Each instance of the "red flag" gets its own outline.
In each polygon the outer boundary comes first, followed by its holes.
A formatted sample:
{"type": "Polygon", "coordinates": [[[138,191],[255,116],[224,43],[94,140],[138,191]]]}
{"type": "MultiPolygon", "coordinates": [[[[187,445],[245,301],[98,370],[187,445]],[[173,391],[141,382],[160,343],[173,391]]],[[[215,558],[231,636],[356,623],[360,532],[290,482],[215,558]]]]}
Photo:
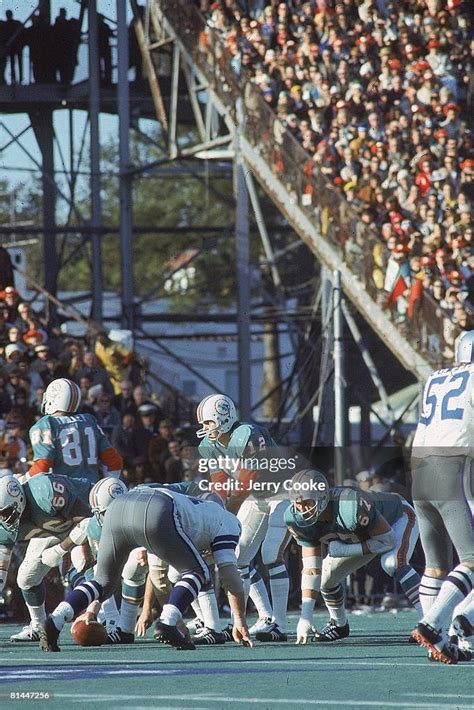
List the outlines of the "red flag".
{"type": "Polygon", "coordinates": [[[422,296],[423,290],[422,278],[416,277],[411,287],[408,299],[408,314],[409,318],[412,318],[414,314],[415,304],[422,296]]]}
{"type": "Polygon", "coordinates": [[[403,276],[399,274],[395,281],[392,289],[384,305],[384,308],[388,308],[393,305],[396,301],[408,288],[403,276]]]}

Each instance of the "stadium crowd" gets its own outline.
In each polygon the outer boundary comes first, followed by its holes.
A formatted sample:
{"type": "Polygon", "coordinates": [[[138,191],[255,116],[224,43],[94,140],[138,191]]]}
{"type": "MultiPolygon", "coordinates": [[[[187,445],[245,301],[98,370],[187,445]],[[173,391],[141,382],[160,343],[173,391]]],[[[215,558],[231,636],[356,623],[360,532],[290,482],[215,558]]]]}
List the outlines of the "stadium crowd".
{"type": "Polygon", "coordinates": [[[105,332],[86,342],[63,335],[58,328],[48,328],[44,318],[21,295],[13,285],[3,285],[0,289],[0,469],[10,468],[14,473],[26,473],[31,454],[28,430],[41,416],[41,404],[45,389],[52,380],[59,377],[67,377],[79,384],[82,394],[82,411],[94,414],[101,426],[125,461],[124,477],[129,485],[150,481],[168,483],[182,480],[186,469],[190,466],[191,455],[182,429],[176,427],[160,406],[157,398],[141,380],[140,370],[135,365],[134,355],[121,345],[109,339],[105,332]]]}
{"type": "MultiPolygon", "coordinates": [[[[395,305],[396,319],[403,323],[411,302],[423,292],[431,294],[445,320],[445,342],[451,342],[450,332],[473,328],[474,306],[474,253],[471,216],[474,159],[472,143],[473,51],[467,4],[461,0],[407,0],[395,3],[388,0],[305,0],[233,2],[229,0],[201,1],[209,26],[225,41],[233,70],[240,79],[254,83],[285,127],[299,140],[313,161],[310,170],[323,172],[359,213],[362,227],[371,228],[380,238],[373,251],[373,281],[382,303],[395,305]]],[[[346,259],[355,263],[363,257],[360,241],[363,233],[345,243],[346,259]]]]}

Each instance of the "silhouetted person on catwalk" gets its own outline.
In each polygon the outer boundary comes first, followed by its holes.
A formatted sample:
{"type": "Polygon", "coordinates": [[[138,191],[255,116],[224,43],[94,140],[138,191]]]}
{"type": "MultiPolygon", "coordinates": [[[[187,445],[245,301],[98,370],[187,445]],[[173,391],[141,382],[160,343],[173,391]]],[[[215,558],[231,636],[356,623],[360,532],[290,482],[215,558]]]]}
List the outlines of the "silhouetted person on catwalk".
{"type": "Polygon", "coordinates": [[[23,80],[23,68],[22,57],[24,42],[24,29],[21,22],[13,18],[13,14],[11,10],[6,10],[5,35],[5,44],[10,66],[10,83],[13,84],[17,83],[17,65],[18,67],[18,80],[21,84],[23,80]]]}
{"type": "Polygon", "coordinates": [[[53,28],[45,17],[40,15],[34,15],[32,18],[32,25],[26,31],[26,41],[30,48],[30,57],[32,68],[33,78],[36,83],[55,83],[55,54],[51,49],[53,46],[53,28]]]}
{"type": "Polygon", "coordinates": [[[53,33],[55,52],[55,71],[59,72],[59,81],[64,84],[69,84],[73,81],[75,69],[77,62],[77,54],[80,37],[79,21],[76,19],[67,19],[67,14],[65,8],[60,8],[59,14],[55,21],[53,28],[53,33]]]}
{"type": "Polygon", "coordinates": [[[110,40],[114,35],[113,31],[105,21],[104,15],[98,14],[98,39],[99,49],[100,71],[101,83],[109,87],[112,83],[112,65],[110,40]]]}

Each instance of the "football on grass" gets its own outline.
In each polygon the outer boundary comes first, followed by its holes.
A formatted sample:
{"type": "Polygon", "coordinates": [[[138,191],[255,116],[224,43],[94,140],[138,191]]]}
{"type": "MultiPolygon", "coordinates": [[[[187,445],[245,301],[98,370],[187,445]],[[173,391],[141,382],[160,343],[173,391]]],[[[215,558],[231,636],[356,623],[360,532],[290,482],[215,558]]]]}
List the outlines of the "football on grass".
{"type": "Polygon", "coordinates": [[[105,627],[100,622],[94,621],[87,624],[84,620],[78,620],[71,626],[71,634],[75,642],[76,643],[81,646],[99,646],[105,644],[107,640],[107,632],[105,627]]]}

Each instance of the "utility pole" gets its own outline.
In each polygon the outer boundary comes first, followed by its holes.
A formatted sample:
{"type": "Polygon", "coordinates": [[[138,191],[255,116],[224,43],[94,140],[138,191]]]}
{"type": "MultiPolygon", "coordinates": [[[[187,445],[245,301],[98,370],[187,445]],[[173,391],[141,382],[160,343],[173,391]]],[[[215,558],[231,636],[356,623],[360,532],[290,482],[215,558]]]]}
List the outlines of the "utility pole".
{"type": "Polygon", "coordinates": [[[239,124],[236,129],[235,138],[234,185],[236,204],[236,228],[235,243],[237,286],[237,316],[238,338],[239,414],[243,421],[250,417],[251,407],[250,320],[250,274],[249,251],[249,202],[244,172],[246,168],[241,155],[240,144],[241,121],[243,120],[243,113],[241,108],[236,112],[239,117],[239,124]]]}
{"type": "Polygon", "coordinates": [[[343,485],[346,469],[346,417],[345,394],[344,357],[343,332],[344,328],[342,306],[341,274],[339,270],[333,270],[333,317],[334,339],[334,390],[335,412],[335,428],[334,433],[336,485],[343,485]]]}
{"type": "Polygon", "coordinates": [[[117,82],[117,98],[119,118],[119,184],[120,206],[121,277],[123,310],[122,317],[122,327],[133,331],[134,319],[134,291],[133,268],[133,242],[132,185],[129,138],[130,128],[129,82],[128,77],[129,66],[128,45],[128,31],[126,13],[126,3],[122,0],[117,0],[118,73],[117,82]]]}
{"type": "Polygon", "coordinates": [[[100,106],[100,78],[97,9],[96,0],[89,0],[88,9],[89,43],[89,108],[90,130],[90,150],[91,172],[90,192],[91,206],[91,226],[95,229],[91,235],[92,251],[92,319],[97,323],[102,324],[102,304],[103,300],[102,285],[101,210],[101,194],[99,118],[100,106]]]}

